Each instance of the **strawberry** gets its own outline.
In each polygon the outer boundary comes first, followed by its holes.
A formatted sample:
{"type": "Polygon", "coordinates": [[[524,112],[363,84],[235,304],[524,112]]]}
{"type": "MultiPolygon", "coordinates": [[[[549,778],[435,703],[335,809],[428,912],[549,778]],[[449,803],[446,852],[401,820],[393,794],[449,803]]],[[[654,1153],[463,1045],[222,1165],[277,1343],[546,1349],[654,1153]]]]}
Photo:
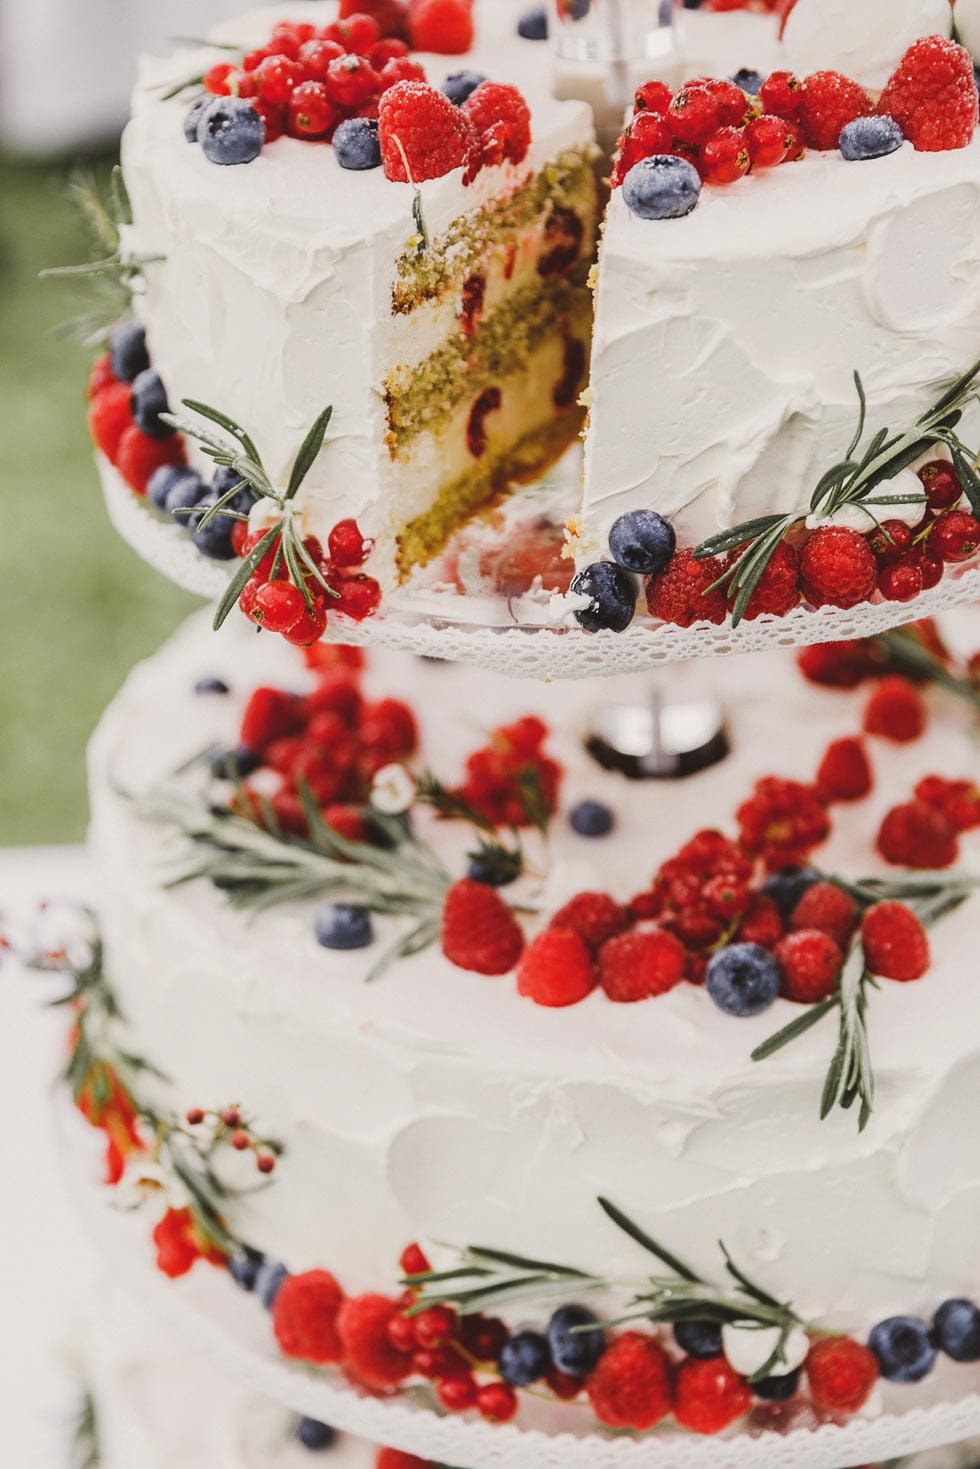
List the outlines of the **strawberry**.
{"type": "Polygon", "coordinates": [[[455,55],[471,50],[474,39],[474,25],[471,0],[412,0],[409,12],[409,30],[412,47],[416,50],[455,55]]]}
{"type": "Polygon", "coordinates": [[[270,687],[260,687],[253,692],[244,710],[240,730],[240,742],[250,750],[262,753],[272,742],[299,732],[302,727],[302,704],[296,695],[270,687]]]}
{"type": "Polygon", "coordinates": [[[89,430],[95,445],[110,461],[114,462],[123,433],[133,424],[131,405],[132,390],[128,383],[109,382],[92,397],[88,413],[89,430]]]}
{"type": "Polygon", "coordinates": [[[850,1339],[842,1337],[819,1338],[810,1348],[805,1368],[813,1401],[816,1406],[834,1413],[855,1413],[864,1405],[879,1375],[877,1363],[869,1349],[850,1339]]]}
{"type": "Polygon", "coordinates": [[[684,947],[674,934],[661,930],[646,932],[635,931],[621,934],[604,943],[599,953],[599,978],[603,989],[610,1000],[628,1003],[664,994],[677,985],[685,976],[686,957],[684,947]]]}
{"type": "Polygon", "coordinates": [[[871,768],[861,738],[846,737],[832,742],[824,753],[818,768],[815,784],[818,797],[825,804],[841,801],[855,801],[863,798],[871,791],[873,783],[871,768]]]}
{"type": "Polygon", "coordinates": [[[569,929],[551,928],[538,935],[527,948],[518,968],[517,983],[519,994],[543,1006],[557,1008],[575,1004],[586,998],[596,985],[596,973],[592,956],[579,934],[569,929]]]}
{"type": "Polygon", "coordinates": [[[794,908],[791,917],[790,924],[792,931],[817,930],[833,939],[842,951],[846,949],[857,924],[857,907],[853,899],[841,889],[828,882],[817,882],[808,888],[794,908]]]}
{"type": "Polygon", "coordinates": [[[272,1324],[279,1347],[286,1357],[315,1363],[330,1363],[342,1360],[343,1348],[337,1329],[337,1318],[344,1297],[337,1280],[326,1270],[313,1270],[302,1274],[288,1276],[280,1288],[273,1307],[272,1324]]]}
{"type": "Polygon", "coordinates": [[[674,1417],[681,1426],[696,1433],[711,1434],[720,1432],[745,1414],[752,1405],[752,1394],[743,1377],[737,1374],[724,1357],[698,1359],[689,1357],[682,1362],[677,1372],[674,1385],[674,1417]]]}
{"type": "Polygon", "coordinates": [[[471,879],[461,879],[447,891],[442,914],[442,951],[450,962],[465,970],[491,976],[502,975],[514,968],[524,950],[524,936],[511,910],[495,890],[471,879]]]}
{"type": "MultiPolygon", "coordinates": [[[[146,493],[148,483],[155,470],[164,465],[182,464],[186,462],[184,439],[178,435],[171,435],[160,440],[144,435],[134,423],[123,430],[117,445],[114,462],[119,472],[133,491],[141,496],[146,493]]],[[[109,389],[100,394],[100,399],[105,396],[109,389]]]]}
{"type": "Polygon", "coordinates": [[[964,47],[942,36],[930,35],[916,41],[906,52],[879,99],[878,111],[893,118],[918,151],[944,151],[966,147],[972,139],[978,120],[978,96],[971,57],[964,47]]]}
{"type": "Polygon", "coordinates": [[[956,860],[958,849],[956,836],[946,816],[918,799],[892,808],[884,817],[877,838],[878,852],[890,863],[912,868],[933,869],[947,868],[956,860]]]}
{"type": "Polygon", "coordinates": [[[670,1361],[660,1344],[651,1336],[631,1331],[623,1334],[612,1342],[587,1381],[587,1393],[597,1418],[609,1427],[647,1430],[659,1423],[670,1411],[673,1401],[670,1361]]]}
{"type": "Polygon", "coordinates": [[[843,955],[837,943],[825,933],[815,929],[803,929],[786,935],[775,947],[774,955],[782,973],[781,994],[787,999],[806,1004],[816,1003],[834,994],[843,963],[843,955]]]}
{"type": "Polygon", "coordinates": [[[873,974],[901,982],[918,980],[926,973],[930,965],[930,950],[927,934],[917,915],[903,904],[892,901],[883,901],[870,908],[865,915],[862,924],[861,935],[867,966],[873,974]]]}
{"type": "Polygon", "coordinates": [[[388,1322],[400,1311],[399,1302],[379,1294],[365,1294],[343,1300],[337,1315],[337,1328],[343,1349],[345,1365],[365,1385],[376,1390],[383,1390],[399,1384],[412,1370],[411,1353],[397,1350],[388,1337],[388,1322]]]}
{"type": "Polygon", "coordinates": [[[918,689],[906,678],[896,675],[882,678],[876,684],[864,713],[863,727],[867,733],[879,735],[899,743],[911,742],[920,737],[925,730],[927,715],[924,702],[918,689]]]}

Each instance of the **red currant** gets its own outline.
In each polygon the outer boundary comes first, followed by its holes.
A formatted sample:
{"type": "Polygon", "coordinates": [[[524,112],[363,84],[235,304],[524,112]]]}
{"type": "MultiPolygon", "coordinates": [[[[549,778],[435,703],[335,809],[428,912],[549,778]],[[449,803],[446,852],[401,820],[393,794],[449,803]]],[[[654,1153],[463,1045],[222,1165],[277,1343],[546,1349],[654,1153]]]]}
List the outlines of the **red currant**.
{"type": "Polygon", "coordinates": [[[259,1172],[267,1175],[272,1173],[276,1166],[276,1160],[273,1154],[265,1153],[259,1153],[256,1158],[256,1166],[259,1172]]]}
{"type": "Polygon", "coordinates": [[[247,1133],[243,1130],[235,1130],[231,1135],[229,1140],[232,1147],[238,1151],[243,1151],[248,1149],[250,1145],[250,1139],[247,1133]]]}
{"type": "Polygon", "coordinates": [[[326,40],[311,40],[302,45],[297,59],[303,67],[306,80],[324,81],[329,67],[332,61],[345,54],[343,48],[337,43],[326,40]]]}
{"type": "Polygon", "coordinates": [[[204,76],[204,86],[206,91],[214,95],[229,95],[232,89],[229,83],[229,79],[236,70],[235,66],[229,62],[221,62],[208,69],[204,76]]]}
{"type": "Polygon", "coordinates": [[[919,470],[919,477],[924,487],[930,508],[936,511],[942,511],[950,509],[958,503],[963,493],[962,483],[952,464],[941,460],[933,460],[919,470]]]}
{"type": "Polygon", "coordinates": [[[386,1334],[393,1347],[397,1350],[406,1353],[412,1353],[417,1345],[415,1335],[414,1320],[402,1313],[397,1313],[390,1318],[386,1327],[386,1334]]]}
{"type": "Polygon", "coordinates": [[[330,28],[331,39],[335,38],[349,53],[356,53],[367,57],[381,39],[381,31],[377,22],[372,16],[362,13],[355,13],[338,22],[330,28]]]}
{"type": "Polygon", "coordinates": [[[634,110],[638,113],[645,111],[655,114],[664,114],[670,106],[672,99],[671,89],[665,83],[655,80],[651,80],[639,87],[635,93],[634,104],[634,110]]]}
{"type": "MultiPolygon", "coordinates": [[[[406,58],[410,54],[408,45],[402,40],[395,38],[386,38],[377,43],[372,49],[368,59],[375,70],[380,73],[389,61],[406,58]]],[[[422,79],[425,79],[423,70],[422,79]]]]}
{"type": "Polygon", "coordinates": [[[508,1328],[501,1320],[477,1315],[471,1315],[461,1318],[459,1327],[462,1344],[469,1353],[480,1362],[492,1362],[497,1360],[501,1350],[509,1335],[508,1328]]]}
{"type": "Polygon", "coordinates": [[[701,164],[703,177],[711,184],[727,184],[735,182],[749,172],[750,158],[743,133],[738,129],[730,126],[720,128],[705,141],[701,150],[701,164]]]}
{"type": "Polygon", "coordinates": [[[362,565],[368,553],[371,543],[366,541],[354,518],[346,518],[336,523],[329,532],[327,544],[327,552],[333,564],[339,567],[356,567],[362,565]]]}
{"type": "Polygon", "coordinates": [[[776,166],[786,160],[788,149],[788,132],[785,120],[774,115],[764,114],[753,119],[745,128],[745,140],[753,168],[767,168],[776,166]]]}
{"type": "Polygon", "coordinates": [[[316,138],[325,136],[339,121],[339,114],[329,97],[324,82],[306,81],[295,87],[289,102],[286,129],[290,136],[300,138],[316,138]]]}
{"type": "Polygon", "coordinates": [[[302,592],[289,582],[276,580],[267,583],[257,591],[253,601],[250,614],[253,620],[274,632],[286,632],[295,626],[306,612],[306,603],[302,592]]]}
{"type": "Polygon", "coordinates": [[[285,639],[294,646],[307,647],[321,639],[326,627],[327,619],[325,595],[314,596],[313,609],[304,613],[297,623],[284,634],[285,639]]]}
{"type": "Polygon", "coordinates": [[[929,590],[940,582],[944,573],[943,561],[926,549],[918,549],[912,555],[923,579],[923,589],[929,590]]]}
{"type": "Polygon", "coordinates": [[[258,96],[265,101],[281,106],[288,105],[292,92],[304,79],[304,69],[298,62],[281,55],[267,57],[261,61],[255,71],[255,82],[258,96]]]}
{"type": "Polygon", "coordinates": [[[517,1412],[518,1402],[516,1394],[510,1386],[502,1382],[494,1382],[483,1385],[477,1392],[476,1405],[481,1415],[490,1422],[500,1423],[510,1421],[517,1412]]]}
{"type": "Polygon", "coordinates": [[[666,154],[672,151],[674,140],[672,128],[663,116],[650,112],[641,112],[635,116],[620,141],[612,182],[614,187],[619,185],[633,166],[644,159],[657,154],[666,154]]]}
{"type": "Polygon", "coordinates": [[[252,74],[265,59],[276,54],[272,48],[262,47],[245,54],[242,61],[242,70],[252,74]]]}
{"type": "Polygon", "coordinates": [[[929,549],[944,561],[955,563],[966,561],[975,553],[980,543],[980,521],[968,512],[951,510],[944,513],[936,521],[929,539],[929,549]]]}
{"type": "Polygon", "coordinates": [[[892,519],[885,521],[866,537],[869,546],[879,562],[884,563],[896,561],[911,549],[913,538],[912,529],[904,522],[892,519]]]}
{"type": "Polygon", "coordinates": [[[379,72],[379,85],[382,92],[388,90],[399,81],[414,81],[425,82],[426,78],[424,70],[419,63],[407,57],[394,57],[384,63],[379,72]]]}
{"type": "Polygon", "coordinates": [[[428,1258],[417,1243],[413,1242],[406,1247],[401,1254],[399,1263],[404,1276],[413,1276],[427,1273],[431,1268],[428,1258]]]}
{"type": "Polygon", "coordinates": [[[431,1350],[444,1345],[452,1340],[455,1331],[456,1319],[455,1313],[448,1306],[433,1306],[422,1312],[415,1319],[415,1340],[421,1348],[431,1350]]]}
{"type": "Polygon", "coordinates": [[[199,1107],[192,1107],[187,1110],[186,1115],[186,1121],[191,1126],[196,1126],[201,1124],[204,1120],[205,1115],[204,1110],[199,1107]]]}
{"type": "MultiPolygon", "coordinates": [[[[271,580],[273,568],[281,543],[278,537],[264,554],[253,572],[253,577],[258,577],[263,581],[271,580]]],[[[247,556],[252,552],[267,533],[266,530],[259,529],[250,533],[243,544],[242,552],[243,556],[247,556]]],[[[277,575],[282,575],[284,562],[280,557],[280,567],[277,575]]]]}
{"type": "Polygon", "coordinates": [[[328,69],[326,81],[329,96],[340,108],[351,109],[356,108],[372,99],[379,90],[379,78],[367,61],[359,55],[347,55],[332,62],[328,69]]]}
{"type": "Polygon", "coordinates": [[[375,579],[362,574],[355,574],[332,580],[331,584],[340,595],[331,603],[334,612],[343,613],[356,621],[361,621],[374,614],[381,602],[381,587],[375,579]]]}
{"type": "Polygon", "coordinates": [[[671,103],[666,116],[676,138],[686,143],[697,144],[703,143],[719,129],[721,118],[721,108],[717,100],[705,86],[695,84],[686,86],[677,92],[671,103]]]}
{"type": "Polygon", "coordinates": [[[572,1401],[582,1390],[585,1381],[580,1377],[569,1376],[555,1368],[551,1368],[546,1375],[547,1384],[556,1397],[563,1401],[572,1401]]]}
{"type": "Polygon", "coordinates": [[[765,112],[786,118],[794,118],[799,109],[801,99],[802,83],[789,71],[775,71],[763,83],[758,97],[765,112]]]}
{"type": "Polygon", "coordinates": [[[274,26],[271,37],[271,42],[279,46],[299,46],[307,41],[316,37],[316,27],[310,23],[280,21],[274,26]]]}
{"type": "Polygon", "coordinates": [[[887,600],[898,602],[909,602],[923,591],[923,581],[922,572],[914,556],[886,563],[880,570],[878,578],[878,589],[887,600]]]}
{"type": "Polygon", "coordinates": [[[786,146],[787,144],[786,162],[799,162],[806,156],[807,148],[801,127],[795,120],[787,119],[786,146]]]}
{"type": "Polygon", "coordinates": [[[254,73],[249,73],[242,71],[235,74],[234,78],[229,83],[234,94],[242,98],[253,100],[257,98],[257,90],[254,73]]]}
{"type": "Polygon", "coordinates": [[[478,1392],[477,1383],[471,1374],[448,1377],[440,1382],[437,1389],[437,1395],[442,1404],[450,1411],[464,1411],[474,1406],[477,1400],[478,1392]]]}
{"type": "Polygon", "coordinates": [[[703,84],[719,104],[721,125],[739,127],[743,125],[747,108],[745,95],[737,84],[728,79],[711,79],[703,84]]]}

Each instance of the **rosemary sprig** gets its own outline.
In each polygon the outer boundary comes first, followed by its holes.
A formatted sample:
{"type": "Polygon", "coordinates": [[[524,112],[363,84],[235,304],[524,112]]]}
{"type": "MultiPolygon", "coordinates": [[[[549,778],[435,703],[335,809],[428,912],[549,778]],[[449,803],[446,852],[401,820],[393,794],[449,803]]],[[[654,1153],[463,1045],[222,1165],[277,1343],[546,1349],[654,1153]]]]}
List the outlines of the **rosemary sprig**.
{"type": "Polygon", "coordinates": [[[976,710],[980,712],[980,685],[951,671],[926,645],[913,629],[901,628],[880,635],[877,639],[889,668],[915,676],[925,676],[968,703],[976,710]]]}
{"type": "Polygon", "coordinates": [[[873,494],[877,487],[896,478],[936,444],[946,444],[975,514],[980,512],[980,454],[964,445],[956,431],[966,405],[976,397],[980,360],[946,386],[936,401],[905,432],[893,434],[887,427],[879,430],[859,453],[866,426],[867,397],[859,373],[853,375],[859,403],[856,429],[843,459],[826,470],[814,490],[808,506],[787,514],[758,517],[701,542],[695,549],[695,557],[705,559],[741,549],[741,553],[712,585],[734,595],[732,626],[737,626],[775,551],[789,531],[813,513],[827,519],[848,506],[861,507],[874,523],[877,511],[895,505],[925,503],[925,495],[912,493],[873,494]]]}
{"type": "Polygon", "coordinates": [[[94,1396],[90,1390],[85,1388],[72,1432],[71,1449],[71,1469],[99,1469],[101,1461],[99,1443],[98,1424],[94,1396]]]}
{"type": "Polygon", "coordinates": [[[653,1323],[675,1323],[694,1320],[778,1330],[779,1335],[771,1355],[750,1380],[757,1381],[771,1374],[785,1359],[789,1333],[806,1325],[793,1308],[761,1287],[738,1266],[723,1243],[718,1242],[729,1283],[722,1287],[712,1285],[645,1231],[611,1201],[600,1197],[597,1201],[609,1219],[658,1262],[658,1273],[636,1279],[595,1275],[573,1267],[482,1246],[469,1246],[459,1251],[459,1265],[405,1277],[402,1284],[418,1293],[410,1315],[436,1304],[453,1304],[462,1315],[498,1310],[508,1306],[550,1302],[597,1291],[625,1297],[622,1310],[614,1319],[577,1329],[592,1331],[643,1320],[653,1323]]]}
{"type": "MultiPolygon", "coordinates": [[[[874,1113],[875,1084],[868,1028],[869,990],[880,988],[866,965],[859,933],[851,945],[834,995],[808,1009],[753,1050],[751,1060],[764,1061],[794,1042],[834,1011],[838,1012],[838,1041],[827,1071],[820,1106],[820,1117],[823,1121],[837,1106],[848,1111],[858,1102],[858,1131],[863,1131],[874,1113]]],[[[939,875],[927,872],[912,872],[901,878],[866,878],[852,882],[830,874],[822,877],[850,895],[862,910],[884,900],[901,901],[914,910],[924,925],[929,926],[956,909],[980,888],[980,878],[964,873],[939,875]]]]}
{"type": "MultiPolygon", "coordinates": [[[[475,850],[467,855],[479,864],[484,872],[496,874],[501,882],[515,880],[525,869],[524,855],[517,833],[513,833],[514,845],[509,847],[499,840],[493,823],[457,791],[451,790],[430,771],[424,771],[416,778],[416,803],[430,807],[446,820],[462,820],[482,834],[475,850]]],[[[529,821],[545,833],[550,815],[545,808],[536,771],[529,770],[527,784],[520,784],[520,790],[529,821]]]]}
{"type": "Polygon", "coordinates": [[[103,185],[89,171],[77,170],[70,176],[65,189],[66,196],[81,215],[91,242],[92,260],[76,265],[46,268],[39,273],[42,279],[58,278],[83,280],[89,283],[95,302],[91,309],[68,320],[60,329],[76,337],[87,349],[103,345],[111,328],[130,311],[133,286],[148,265],[162,257],[132,255],[123,249],[123,231],[131,222],[131,211],[120,168],[115,166],[103,185]]]}
{"type": "Polygon", "coordinates": [[[251,436],[236,421],[218,409],[197,400],[185,399],[182,406],[223,430],[232,442],[174,414],[160,415],[166,422],[200,444],[204,453],[218,465],[232,468],[241,479],[200,520],[203,527],[217,515],[246,519],[229,507],[244,482],[257,500],[269,499],[280,513],[248,555],[241,562],[217,606],[213,623],[216,630],[223,624],[268,551],[275,549],[274,574],[285,565],[289,581],[302,592],[308,611],[313,611],[314,599],[311,582],[330,598],[338,598],[338,592],[329,585],[305,544],[296,517],[295,497],[324,446],[333,407],[326,407],[311,426],[295,458],[285,491],[274,487],[251,436]]]}

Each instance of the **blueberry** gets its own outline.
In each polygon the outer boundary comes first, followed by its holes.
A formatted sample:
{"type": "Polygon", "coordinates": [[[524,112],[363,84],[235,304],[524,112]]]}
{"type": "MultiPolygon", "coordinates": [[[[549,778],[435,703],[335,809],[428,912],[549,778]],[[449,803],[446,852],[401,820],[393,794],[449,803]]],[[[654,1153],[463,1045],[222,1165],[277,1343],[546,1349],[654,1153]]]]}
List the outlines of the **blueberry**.
{"type": "Polygon", "coordinates": [[[980,1310],[968,1300],[955,1298],[946,1301],[940,1306],[933,1320],[934,1334],[939,1346],[944,1353],[955,1361],[962,1363],[980,1361],[980,1310]]]}
{"type": "Polygon", "coordinates": [[[635,215],[646,220],[660,220],[680,218],[690,213],[698,205],[701,189],[701,180],[695,168],[686,160],[670,155],[653,155],[634,165],[623,180],[622,191],[624,202],[635,215]]]}
{"type": "Polygon", "coordinates": [[[517,29],[518,35],[525,39],[536,41],[548,40],[549,32],[548,12],[546,6],[542,4],[532,6],[523,12],[518,21],[517,29]]]}
{"type": "Polygon", "coordinates": [[[258,1268],[254,1285],[254,1291],[265,1308],[271,1311],[274,1305],[280,1289],[290,1274],[284,1265],[265,1260],[258,1268]]]}
{"type": "Polygon", "coordinates": [[[762,886],[762,893],[774,901],[784,917],[788,919],[805,893],[814,885],[821,880],[820,876],[813,868],[789,866],[781,869],[766,879],[762,886]]]}
{"type": "Polygon", "coordinates": [[[442,91],[454,105],[461,106],[469,98],[479,85],[487,79],[486,75],[472,70],[465,70],[453,73],[446,77],[442,85],[442,91]]]}
{"type": "Polygon", "coordinates": [[[261,758],[258,753],[241,744],[233,749],[217,747],[209,752],[208,757],[209,766],[213,777],[220,779],[242,779],[261,767],[261,758]]]}
{"type": "Polygon", "coordinates": [[[840,152],[847,161],[865,161],[889,155],[902,147],[905,141],[903,133],[897,122],[888,115],[859,117],[845,126],[840,137],[840,152]]]}
{"type": "Polygon", "coordinates": [[[142,433],[151,438],[160,439],[171,436],[175,431],[171,425],[162,421],[160,415],[170,411],[165,388],[158,373],[151,368],[147,368],[136,377],[132,384],[131,409],[135,423],[142,433]]]}
{"type": "Polygon", "coordinates": [[[206,484],[195,471],[185,469],[174,481],[166,497],[163,508],[170,517],[179,525],[188,530],[193,529],[198,517],[184,512],[196,509],[207,496],[209,492],[206,484]]]}
{"type": "Polygon", "coordinates": [[[261,115],[243,98],[230,96],[216,98],[200,113],[197,138],[205,155],[211,162],[222,165],[247,164],[259,156],[265,140],[265,126],[261,115]]]}
{"type": "MultiPolygon", "coordinates": [[[[219,560],[231,560],[235,554],[231,544],[231,534],[236,522],[230,517],[219,512],[206,524],[202,524],[196,516],[191,531],[191,535],[197,549],[208,558],[219,560]]],[[[218,498],[210,488],[198,503],[198,507],[203,513],[216,504],[218,498]]]]}
{"type": "Polygon", "coordinates": [[[119,381],[131,382],[150,366],[144,327],[129,321],[115,328],[109,337],[109,349],[112,372],[119,381]]]}
{"type": "Polygon", "coordinates": [[[575,1328],[596,1326],[598,1319],[592,1311],[581,1305],[572,1304],[558,1309],[553,1315],[548,1325],[547,1336],[553,1363],[558,1370],[570,1376],[584,1376],[593,1370],[604,1353],[606,1345],[605,1335],[599,1330],[575,1330],[575,1328]]]}
{"type": "Polygon", "coordinates": [[[229,466],[219,466],[212,475],[211,488],[216,498],[221,498],[232,490],[236,491],[233,499],[228,502],[227,509],[247,515],[254,504],[256,497],[248,483],[237,470],[229,466]]]}
{"type": "Polygon", "coordinates": [[[183,480],[190,478],[197,481],[198,477],[194,471],[183,465],[162,465],[152,473],[147,486],[147,498],[161,511],[165,509],[167,496],[174,487],[183,480]]]}
{"type": "Polygon", "coordinates": [[[868,1345],[877,1360],[882,1376],[891,1381],[904,1384],[920,1381],[929,1373],[935,1362],[937,1351],[928,1323],[916,1318],[898,1316],[890,1318],[876,1325],[870,1334],[868,1345]]]}
{"type": "Polygon", "coordinates": [[[242,1253],[230,1258],[228,1264],[229,1273],[239,1288],[249,1293],[255,1291],[259,1273],[264,1263],[264,1257],[258,1252],[249,1248],[245,1247],[242,1253]]]}
{"type": "Polygon", "coordinates": [[[351,118],[341,122],[333,136],[333,148],[335,156],[342,169],[362,171],[374,169],[381,165],[381,153],[377,121],[360,118],[351,118]]]}
{"type": "Polygon", "coordinates": [[[322,1451],[332,1447],[336,1440],[337,1434],[334,1428],[313,1418],[302,1418],[296,1429],[296,1438],[302,1446],[312,1451],[322,1451]]]}
{"type": "Polygon", "coordinates": [[[317,942],[324,947],[335,950],[356,950],[370,945],[373,940],[373,926],[369,912],[363,908],[340,904],[330,904],[320,910],[316,916],[314,925],[317,942]]]}
{"type": "Polygon", "coordinates": [[[664,570],[676,550],[676,535],[670,523],[656,512],[645,510],[636,510],[624,514],[614,522],[609,535],[609,548],[616,563],[627,571],[641,575],[655,574],[664,570]]]}
{"type": "Polygon", "coordinates": [[[520,852],[511,852],[501,847],[486,847],[471,854],[468,862],[467,875],[472,880],[493,887],[502,887],[514,882],[521,873],[523,864],[520,852]]]}
{"type": "Polygon", "coordinates": [[[210,105],[213,99],[212,94],[207,93],[196,100],[185,116],[183,123],[184,138],[191,143],[196,143],[198,139],[198,126],[202,113],[206,107],[210,105]]]}
{"type": "Polygon", "coordinates": [[[569,821],[574,831],[580,836],[592,838],[608,835],[614,827],[614,816],[609,807],[600,802],[592,800],[586,800],[577,804],[570,812],[569,821]]]}
{"type": "Polygon", "coordinates": [[[763,76],[756,70],[743,67],[734,73],[731,79],[746,95],[755,96],[759,94],[764,80],[763,76]]]}
{"type": "Polygon", "coordinates": [[[227,695],[230,691],[229,685],[223,680],[216,676],[204,676],[195,682],[194,691],[196,695],[227,695]]]}
{"type": "Polygon", "coordinates": [[[722,1329],[720,1324],[705,1320],[696,1320],[678,1321],[673,1328],[673,1335],[677,1344],[687,1355],[697,1359],[708,1360],[722,1355],[722,1329]]]}
{"type": "Polygon", "coordinates": [[[799,1388],[801,1373],[799,1368],[778,1376],[769,1376],[751,1384],[752,1390],[759,1399],[769,1402],[786,1402],[795,1396],[799,1388]]]}
{"type": "Polygon", "coordinates": [[[503,1380],[514,1387],[526,1387],[537,1381],[548,1371],[552,1364],[548,1341],[542,1334],[532,1331],[521,1331],[510,1337],[503,1345],[498,1360],[498,1369],[503,1380]]]}
{"type": "Polygon", "coordinates": [[[777,963],[770,953],[759,945],[748,943],[735,943],[716,952],[708,964],[705,983],[712,1000],[726,1013],[741,1018],[751,1017],[765,1011],[775,1000],[779,992],[780,972],[777,963]]]}
{"type": "Polygon", "coordinates": [[[633,580],[623,569],[612,562],[599,561],[577,573],[571,584],[572,593],[589,597],[589,605],[575,610],[574,615],[581,626],[590,632],[606,629],[621,633],[628,627],[635,613],[637,593],[633,580]]]}

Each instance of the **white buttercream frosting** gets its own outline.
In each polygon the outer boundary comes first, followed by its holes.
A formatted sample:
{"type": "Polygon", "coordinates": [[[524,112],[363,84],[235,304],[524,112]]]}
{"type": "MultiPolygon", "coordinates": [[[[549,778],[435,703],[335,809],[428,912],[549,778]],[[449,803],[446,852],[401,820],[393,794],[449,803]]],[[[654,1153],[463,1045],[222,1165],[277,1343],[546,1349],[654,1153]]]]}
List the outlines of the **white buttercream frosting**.
{"type": "MultiPolygon", "coordinates": [[[[784,1000],[756,1019],[736,1020],[717,1011],[704,991],[685,984],[656,1001],[621,1007],[598,993],[567,1011],[542,1010],[517,995],[513,977],[489,980],[452,967],[432,948],[365,985],[366,955],[324,952],[311,932],[315,903],[272,909],[250,923],[201,883],[168,891],[161,884],[176,849],[163,829],[141,823],[113,787],[146,787],[197,749],[234,738],[241,702],[257,681],[301,686],[300,663],[285,645],[229,624],[215,640],[198,617],[158,657],[136,671],[101,726],[91,753],[92,835],[111,976],[139,1047],[172,1078],[178,1106],[241,1099],[287,1147],[271,1187],[253,1196],[238,1224],[248,1238],[296,1268],[327,1264],[351,1290],[390,1286],[399,1250],[412,1237],[484,1243],[632,1276],[639,1264],[635,1248],[597,1210],[596,1194],[612,1197],[711,1278],[719,1276],[719,1237],[747,1270],[804,1314],[859,1329],[892,1312],[929,1312],[948,1294],[980,1292],[974,1223],[980,1200],[980,1122],[969,1100],[980,1081],[973,901],[932,931],[933,968],[920,984],[884,984],[871,998],[870,1035],[879,1095],[871,1125],[860,1135],[850,1113],[818,1120],[819,1095],[835,1039],[829,1020],[761,1066],[749,1060],[751,1049],[800,1012],[784,1000]],[[195,679],[218,671],[234,689],[226,701],[193,695],[195,679]]],[[[421,718],[423,762],[451,781],[492,723],[537,711],[553,726],[552,748],[568,771],[550,859],[626,899],[701,825],[729,825],[732,809],[763,773],[810,779],[828,741],[858,729],[864,696],[806,686],[785,654],[673,670],[672,698],[712,691],[726,704],[735,752],[717,767],[679,783],[631,783],[592,764],[580,744],[596,703],[637,698],[636,680],[535,687],[449,666],[379,656],[368,675],[369,690],[409,696],[421,718]],[[592,842],[571,832],[566,812],[586,796],[607,802],[617,817],[613,836],[592,842]]],[[[882,815],[927,773],[965,774],[976,766],[965,706],[930,690],[931,733],[906,747],[872,741],[876,790],[859,806],[837,808],[833,835],[818,855],[826,870],[855,875],[884,871],[872,842],[882,815]]],[[[462,869],[467,833],[441,825],[434,837],[453,870],[462,869]]],[[[379,920],[379,943],[395,938],[391,921],[379,920]]]]}
{"type": "Polygon", "coordinates": [[[786,23],[783,39],[783,60],[786,67],[802,77],[818,70],[834,69],[875,91],[881,90],[910,45],[921,36],[951,34],[953,13],[949,0],[856,0],[797,0],[786,23]]]}
{"type": "MultiPolygon", "coordinates": [[[[599,268],[583,522],[585,537],[604,545],[612,519],[630,508],[653,507],[672,519],[683,546],[759,514],[805,508],[822,473],[844,456],[857,420],[853,372],[861,373],[868,399],[868,430],[907,427],[935,396],[940,385],[975,361],[980,297],[980,140],[966,150],[919,154],[909,145],[873,163],[845,163],[839,154],[810,152],[803,161],[753,175],[728,188],[705,186],[696,210],[679,221],[649,222],[632,215],[617,189],[607,213],[599,268]]],[[[964,431],[968,442],[978,420],[974,409],[964,431]]]]}

